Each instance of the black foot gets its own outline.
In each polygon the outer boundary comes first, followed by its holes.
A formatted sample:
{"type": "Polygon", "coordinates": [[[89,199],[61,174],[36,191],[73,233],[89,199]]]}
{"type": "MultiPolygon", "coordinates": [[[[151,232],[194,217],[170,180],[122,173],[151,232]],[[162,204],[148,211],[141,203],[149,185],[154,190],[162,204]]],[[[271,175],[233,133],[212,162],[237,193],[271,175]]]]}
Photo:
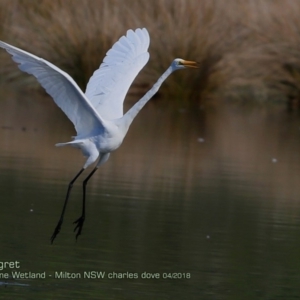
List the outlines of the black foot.
{"type": "Polygon", "coordinates": [[[76,239],[76,241],[78,237],[81,233],[82,229],[85,219],[85,218],[86,217],[82,216],[81,217],[77,219],[77,220],[73,222],[73,224],[77,224],[75,228],[74,229],[74,233],[77,229],[76,239]]]}
{"type": "Polygon", "coordinates": [[[63,222],[63,221],[64,220],[60,219],[56,227],[52,236],[51,237],[51,244],[53,244],[53,242],[59,232],[60,232],[61,226],[63,222]]]}

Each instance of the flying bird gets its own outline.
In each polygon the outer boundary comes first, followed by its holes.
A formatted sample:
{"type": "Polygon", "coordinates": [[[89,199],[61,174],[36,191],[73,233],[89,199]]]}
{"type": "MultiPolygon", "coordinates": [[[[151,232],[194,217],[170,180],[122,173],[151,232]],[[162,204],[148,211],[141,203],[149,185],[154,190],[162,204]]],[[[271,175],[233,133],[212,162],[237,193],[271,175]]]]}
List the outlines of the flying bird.
{"type": "Polygon", "coordinates": [[[176,58],[148,92],[129,110],[123,115],[123,101],[131,84],[136,76],[149,60],[149,50],[150,38],[146,28],[134,30],[128,30],[126,36],[122,36],[107,53],[100,67],[94,72],[87,85],[85,93],[81,90],[73,79],[65,72],[46,60],[4,42],[0,41],[0,47],[6,50],[18,65],[19,69],[34,76],[74,125],[77,134],[72,141],[55,144],[59,147],[69,145],[80,149],[87,160],[75,177],[69,183],[61,215],[50,240],[53,242],[61,229],[67,204],[73,184],[88,166],[97,161],[95,167],[83,181],[83,188],[82,211],[81,215],[75,222],[76,241],[81,233],[85,219],[86,185],[98,168],[108,160],[111,152],[117,149],[122,143],[132,122],[138,113],[157,91],[171,73],[177,70],[188,68],[198,68],[197,62],[176,58]]]}

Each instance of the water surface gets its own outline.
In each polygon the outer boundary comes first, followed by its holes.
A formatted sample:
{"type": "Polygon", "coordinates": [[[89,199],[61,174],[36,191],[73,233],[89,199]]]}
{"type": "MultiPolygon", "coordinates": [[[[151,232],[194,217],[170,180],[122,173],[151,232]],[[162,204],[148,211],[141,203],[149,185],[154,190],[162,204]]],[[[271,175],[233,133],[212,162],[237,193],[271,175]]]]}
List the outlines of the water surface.
{"type": "Polygon", "coordinates": [[[72,125],[49,98],[30,94],[19,96],[6,92],[0,102],[0,237],[0,262],[20,261],[20,269],[3,269],[0,274],[9,273],[10,279],[0,279],[0,299],[239,299],[299,299],[300,295],[300,204],[299,200],[300,184],[300,118],[296,113],[288,113],[282,105],[257,106],[253,107],[228,104],[207,107],[203,110],[174,109],[170,100],[170,106],[154,101],[148,104],[133,123],[123,144],[97,172],[88,184],[87,205],[87,218],[82,234],[76,243],[72,222],[80,216],[83,178],[74,186],[62,229],[54,243],[50,246],[50,238],[60,214],[68,182],[79,170],[85,161],[80,152],[72,148],[54,148],[55,143],[68,141],[75,133],[72,125]],[[12,271],[39,273],[45,272],[46,279],[12,279],[12,271]],[[78,273],[81,278],[73,279],[55,278],[55,272],[78,273]],[[84,272],[106,272],[103,279],[84,278],[84,272]],[[141,278],[145,271],[148,275],[161,278],[141,278]]]}

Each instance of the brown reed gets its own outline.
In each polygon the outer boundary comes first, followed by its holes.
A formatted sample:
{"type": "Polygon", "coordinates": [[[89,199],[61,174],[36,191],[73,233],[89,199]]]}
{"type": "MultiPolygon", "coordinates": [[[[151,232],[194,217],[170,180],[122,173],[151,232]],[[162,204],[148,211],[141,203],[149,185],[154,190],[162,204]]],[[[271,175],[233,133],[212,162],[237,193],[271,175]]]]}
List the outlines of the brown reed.
{"type": "MultiPolygon", "coordinates": [[[[0,18],[6,21],[0,25],[0,38],[12,44],[29,51],[50,61],[69,73],[83,89],[95,69],[97,69],[105,54],[112,44],[130,28],[145,27],[149,30],[151,38],[150,53],[150,61],[135,82],[132,90],[142,94],[150,87],[176,56],[200,62],[201,68],[194,72],[179,72],[170,77],[159,92],[167,98],[171,98],[184,105],[192,101],[198,103],[201,99],[220,98],[231,98],[253,100],[284,100],[290,97],[300,97],[300,57],[299,53],[300,31],[300,22],[297,13],[300,9],[300,2],[296,0],[277,1],[265,0],[158,0],[151,1],[141,0],[43,0],[39,1],[17,0],[0,0],[0,18]]],[[[1,52],[1,80],[25,83],[32,82],[29,77],[22,76],[15,66],[1,52]],[[13,79],[23,78],[19,82],[13,79]]]]}

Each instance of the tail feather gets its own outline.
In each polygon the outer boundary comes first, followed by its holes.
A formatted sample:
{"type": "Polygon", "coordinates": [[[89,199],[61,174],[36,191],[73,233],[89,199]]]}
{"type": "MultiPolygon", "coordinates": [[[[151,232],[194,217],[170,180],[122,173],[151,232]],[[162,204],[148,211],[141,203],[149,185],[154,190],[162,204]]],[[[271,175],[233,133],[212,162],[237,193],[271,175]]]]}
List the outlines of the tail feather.
{"type": "MultiPolygon", "coordinates": [[[[88,167],[90,164],[94,163],[99,156],[99,151],[94,143],[94,142],[91,141],[87,139],[84,140],[83,139],[79,140],[76,140],[64,143],[58,143],[54,146],[61,147],[69,145],[80,149],[85,157],[89,157],[83,167],[84,169],[88,167]]],[[[109,155],[108,155],[105,161],[102,162],[104,162],[108,159],[109,155]]]]}
{"type": "Polygon", "coordinates": [[[54,145],[57,147],[62,147],[68,145],[68,143],[58,143],[54,145]]]}
{"type": "Polygon", "coordinates": [[[61,147],[69,145],[75,147],[80,148],[80,145],[84,144],[82,143],[84,142],[74,141],[69,141],[71,142],[59,143],[55,144],[56,147],[61,147]]]}

